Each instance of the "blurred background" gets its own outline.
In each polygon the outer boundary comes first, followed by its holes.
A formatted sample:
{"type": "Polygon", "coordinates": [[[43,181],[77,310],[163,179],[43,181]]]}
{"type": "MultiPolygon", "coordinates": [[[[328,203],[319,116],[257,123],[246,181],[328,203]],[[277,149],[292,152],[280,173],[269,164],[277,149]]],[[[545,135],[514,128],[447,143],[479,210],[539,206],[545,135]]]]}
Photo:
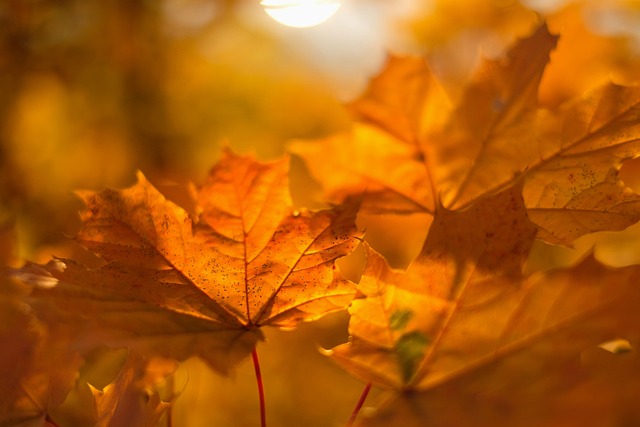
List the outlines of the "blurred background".
{"type": "MultiPolygon", "coordinates": [[[[380,70],[388,52],[424,55],[452,98],[456,98],[481,57],[498,57],[515,39],[526,35],[544,20],[561,37],[539,89],[542,104],[553,107],[608,80],[627,85],[640,84],[640,1],[500,0],[344,0],[330,20],[312,28],[292,28],[272,20],[258,0],[4,0],[0,2],[0,224],[11,224],[17,229],[19,258],[43,261],[75,250],[66,238],[77,229],[79,203],[72,195],[73,190],[129,186],[139,169],[171,197],[172,183],[200,182],[226,145],[240,152],[255,152],[260,159],[281,157],[289,140],[321,137],[349,127],[350,119],[342,104],[358,96],[371,76],[380,70]]],[[[317,351],[317,346],[330,347],[346,340],[346,314],[339,313],[293,332],[267,331],[269,342],[259,348],[264,357],[270,425],[338,426],[345,422],[363,386],[333,366],[317,351]]],[[[185,389],[174,410],[175,426],[255,426],[258,413],[252,366],[242,366],[234,380],[217,377],[195,359],[184,365],[185,389]]],[[[427,218],[361,218],[369,239],[399,267],[405,266],[422,243],[428,222],[427,218]]],[[[603,233],[583,239],[576,245],[583,251],[597,241],[604,257],[617,264],[637,262],[637,230],[624,233],[603,233]]],[[[292,191],[296,204],[317,207],[316,187],[299,159],[292,159],[292,191]]],[[[547,268],[578,256],[566,249],[538,246],[531,269],[547,268]]],[[[638,192],[640,187],[636,163],[624,166],[623,179],[638,192]]]]}

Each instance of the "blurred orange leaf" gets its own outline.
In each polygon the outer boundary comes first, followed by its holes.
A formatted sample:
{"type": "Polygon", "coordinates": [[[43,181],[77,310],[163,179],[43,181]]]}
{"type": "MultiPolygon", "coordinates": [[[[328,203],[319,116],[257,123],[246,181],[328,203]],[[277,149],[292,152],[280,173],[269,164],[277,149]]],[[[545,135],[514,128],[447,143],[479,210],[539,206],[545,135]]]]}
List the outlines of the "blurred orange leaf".
{"type": "Polygon", "coordinates": [[[432,181],[424,162],[424,156],[419,142],[423,132],[436,126],[445,118],[450,107],[448,98],[431,73],[424,58],[389,56],[384,70],[372,79],[365,93],[348,106],[359,121],[349,133],[334,135],[316,143],[297,141],[290,145],[290,150],[304,158],[313,175],[321,180],[328,200],[341,201],[354,194],[363,195],[362,211],[392,213],[433,212],[435,196],[432,181]]]}
{"type": "Polygon", "coordinates": [[[508,421],[508,425],[547,425],[544,413],[538,414],[537,423],[529,424],[528,410],[545,406],[568,388],[588,379],[590,374],[579,367],[575,378],[567,375],[567,371],[583,351],[625,333],[633,335],[639,318],[635,307],[640,300],[636,284],[640,273],[637,266],[615,270],[602,266],[590,256],[574,267],[526,277],[521,272],[535,234],[535,227],[529,222],[519,188],[515,187],[497,195],[488,197],[461,212],[438,210],[422,251],[406,272],[390,269],[382,257],[370,249],[367,266],[359,287],[359,296],[351,305],[350,342],[332,349],[332,357],[348,371],[364,380],[393,391],[390,400],[380,408],[380,414],[362,425],[483,425],[508,421]],[[470,404],[473,399],[486,399],[488,403],[470,404]]]}
{"type": "MultiPolygon", "coordinates": [[[[147,390],[155,385],[145,380],[144,375],[147,364],[138,355],[130,354],[125,364],[115,380],[101,390],[89,385],[95,403],[96,417],[95,427],[115,427],[119,426],[144,427],[151,427],[157,425],[164,413],[169,409],[171,402],[162,401],[157,390],[147,390]]],[[[168,375],[172,372],[164,372],[168,375]]]]}
{"type": "MultiPolygon", "coordinates": [[[[28,427],[42,426],[50,412],[61,404],[74,386],[82,360],[75,345],[75,338],[80,328],[58,322],[55,318],[39,319],[28,305],[28,289],[21,284],[10,279],[7,271],[3,268],[0,273],[0,364],[0,425],[28,427]]],[[[3,227],[0,231],[0,264],[12,264],[14,260],[14,251],[16,244],[13,227],[3,227]]]]}
{"type": "MultiPolygon", "coordinates": [[[[0,354],[0,396],[0,425],[29,427],[41,426],[52,410],[61,405],[74,386],[82,360],[74,344],[77,328],[60,323],[48,322],[46,325],[28,311],[26,300],[11,292],[2,292],[0,302],[0,345],[4,349],[0,354]]],[[[3,282],[2,287],[6,289],[3,282]]]]}
{"type": "Polygon", "coordinates": [[[337,138],[343,139],[341,146],[353,145],[347,161],[333,149],[325,150],[330,155],[318,156],[325,146],[336,148],[335,137],[310,143],[299,142],[294,144],[293,151],[303,157],[316,178],[327,187],[328,196],[334,200],[346,192],[336,188],[337,184],[329,169],[343,170],[361,178],[358,185],[345,186],[351,191],[374,192],[372,198],[386,200],[389,194],[402,196],[406,201],[400,207],[386,206],[374,207],[380,212],[433,212],[434,200],[441,199],[448,208],[460,208],[512,181],[531,159],[530,151],[537,153],[537,147],[522,140],[517,148],[513,138],[531,137],[528,126],[536,108],[536,89],[556,38],[543,26],[530,38],[522,41],[502,59],[484,63],[456,106],[452,109],[427,66],[417,59],[391,57],[382,73],[373,79],[366,94],[351,106],[359,118],[387,136],[370,137],[371,132],[363,133],[357,123],[352,133],[337,138]],[[412,201],[411,210],[405,206],[407,200],[412,201]],[[368,164],[353,159],[369,159],[368,164]],[[386,150],[391,156],[387,159],[384,155],[386,150]],[[402,149],[402,157],[395,153],[402,149]]]}
{"type": "Polygon", "coordinates": [[[312,174],[321,181],[326,198],[337,203],[355,195],[362,197],[362,211],[368,213],[404,213],[423,212],[434,213],[434,197],[432,189],[429,185],[430,179],[422,159],[422,154],[417,144],[400,140],[374,126],[356,123],[349,134],[339,134],[323,139],[321,143],[295,142],[290,146],[291,151],[305,159],[312,174]]]}
{"type": "Polygon", "coordinates": [[[447,209],[462,209],[521,180],[525,182],[524,195],[532,220],[542,229],[538,237],[548,242],[568,245],[584,233],[625,228],[640,219],[640,200],[617,176],[623,161],[640,155],[640,143],[637,138],[640,127],[640,90],[608,84],[584,99],[575,100],[553,111],[538,107],[537,90],[544,70],[557,39],[542,25],[533,35],[517,43],[503,58],[484,61],[454,108],[449,111],[427,67],[414,58],[392,58],[380,75],[374,78],[366,95],[351,106],[359,120],[351,132],[312,142],[294,142],[291,150],[304,158],[311,172],[323,186],[328,199],[341,201],[353,194],[365,193],[364,206],[369,212],[386,213],[434,212],[434,200],[440,200],[447,209]]]}
{"type": "Polygon", "coordinates": [[[537,104],[537,89],[551,50],[555,47],[557,38],[549,33],[546,26],[542,26],[530,37],[519,41],[504,57],[496,60],[485,60],[466,89],[442,131],[428,136],[426,143],[432,158],[430,167],[444,206],[458,210],[488,193],[506,187],[525,170],[530,162],[542,154],[532,128],[532,120],[535,115],[537,104]]]}
{"type": "Polygon", "coordinates": [[[421,128],[429,129],[428,123],[433,126],[445,117],[450,107],[448,97],[432,74],[424,58],[389,55],[383,70],[380,74],[372,78],[366,91],[357,99],[347,106],[361,121],[375,125],[397,138],[408,143],[415,143],[420,138],[421,128]],[[402,81],[402,85],[397,84],[402,81]]]}

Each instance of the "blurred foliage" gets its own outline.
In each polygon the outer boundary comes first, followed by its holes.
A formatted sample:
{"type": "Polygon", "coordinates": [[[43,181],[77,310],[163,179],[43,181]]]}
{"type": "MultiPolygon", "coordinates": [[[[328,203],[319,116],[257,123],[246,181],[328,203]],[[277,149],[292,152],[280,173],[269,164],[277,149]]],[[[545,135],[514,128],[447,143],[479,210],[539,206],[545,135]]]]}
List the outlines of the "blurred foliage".
{"type": "Polygon", "coordinates": [[[233,3],[118,1],[9,1],[0,6],[1,58],[2,182],[0,196],[5,216],[17,216],[21,222],[22,252],[31,255],[38,244],[59,242],[61,229],[71,232],[65,222],[77,208],[67,195],[74,189],[131,184],[135,170],[142,169],[150,176],[178,178],[201,177],[216,159],[224,140],[242,151],[253,150],[268,158],[281,154],[283,142],[290,137],[324,134],[346,121],[335,98],[302,62],[290,57],[271,35],[240,20],[233,12],[233,3]],[[210,9],[209,18],[200,15],[210,9]]]}
{"type": "MultiPolygon", "coordinates": [[[[498,57],[513,40],[529,32],[544,18],[561,38],[543,78],[539,96],[544,104],[557,105],[607,80],[629,85],[640,83],[640,2],[629,0],[521,0],[435,0],[425,1],[345,0],[344,14],[316,29],[284,29],[269,20],[256,0],[5,0],[0,3],[0,224],[16,224],[18,249],[14,251],[3,237],[2,260],[10,256],[40,260],[82,250],[65,239],[76,232],[79,203],[72,190],[130,186],[139,168],[160,187],[189,180],[200,182],[226,144],[241,152],[254,151],[262,158],[273,158],[283,153],[289,139],[322,137],[349,126],[350,120],[341,103],[356,94],[383,63],[385,51],[424,53],[451,97],[455,99],[481,56],[498,57]]],[[[341,312],[292,332],[269,331],[269,349],[263,353],[269,419],[273,425],[339,426],[345,422],[362,386],[318,353],[316,346],[328,348],[346,340],[347,315],[341,312]]],[[[232,380],[213,375],[199,360],[192,360],[178,372],[175,389],[183,389],[172,414],[176,427],[256,425],[258,410],[252,366],[246,363],[232,380]]],[[[637,264],[638,226],[621,233],[599,233],[581,238],[573,249],[537,244],[528,264],[532,271],[572,262],[596,244],[596,255],[610,264],[637,264]]],[[[423,217],[362,217],[359,224],[367,229],[369,241],[397,267],[406,266],[421,246],[429,222],[423,217]]],[[[78,386],[55,416],[71,425],[86,425],[87,380],[101,388],[114,380],[124,358],[107,352],[88,359],[78,386]]],[[[292,189],[296,205],[319,206],[317,187],[298,158],[293,158],[292,189]]],[[[640,163],[631,160],[623,169],[622,178],[636,191],[640,191],[640,163]]],[[[350,274],[357,279],[357,261],[350,274]]]]}

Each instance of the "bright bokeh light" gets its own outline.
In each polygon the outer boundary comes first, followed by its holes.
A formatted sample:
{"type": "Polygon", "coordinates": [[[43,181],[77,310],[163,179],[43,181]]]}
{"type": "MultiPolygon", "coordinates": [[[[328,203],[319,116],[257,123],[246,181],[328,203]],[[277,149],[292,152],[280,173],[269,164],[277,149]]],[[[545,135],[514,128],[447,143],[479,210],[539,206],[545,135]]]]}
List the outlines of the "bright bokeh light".
{"type": "Polygon", "coordinates": [[[268,15],[278,22],[287,26],[300,28],[316,26],[330,19],[337,11],[340,7],[340,0],[263,0],[261,3],[268,15]]]}

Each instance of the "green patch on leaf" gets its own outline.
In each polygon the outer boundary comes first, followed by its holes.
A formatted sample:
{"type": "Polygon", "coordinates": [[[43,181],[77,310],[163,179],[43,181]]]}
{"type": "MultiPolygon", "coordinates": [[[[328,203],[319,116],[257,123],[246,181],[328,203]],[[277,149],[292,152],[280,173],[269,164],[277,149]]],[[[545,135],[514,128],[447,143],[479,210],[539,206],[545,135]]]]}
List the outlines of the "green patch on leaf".
{"type": "Polygon", "coordinates": [[[429,338],[419,331],[412,331],[402,335],[396,344],[396,351],[404,381],[408,382],[414,374],[419,361],[423,358],[426,346],[429,344],[429,338]]]}
{"type": "Polygon", "coordinates": [[[390,319],[390,328],[394,331],[398,331],[404,329],[414,314],[413,311],[406,309],[402,309],[396,311],[391,314],[390,319]]]}

